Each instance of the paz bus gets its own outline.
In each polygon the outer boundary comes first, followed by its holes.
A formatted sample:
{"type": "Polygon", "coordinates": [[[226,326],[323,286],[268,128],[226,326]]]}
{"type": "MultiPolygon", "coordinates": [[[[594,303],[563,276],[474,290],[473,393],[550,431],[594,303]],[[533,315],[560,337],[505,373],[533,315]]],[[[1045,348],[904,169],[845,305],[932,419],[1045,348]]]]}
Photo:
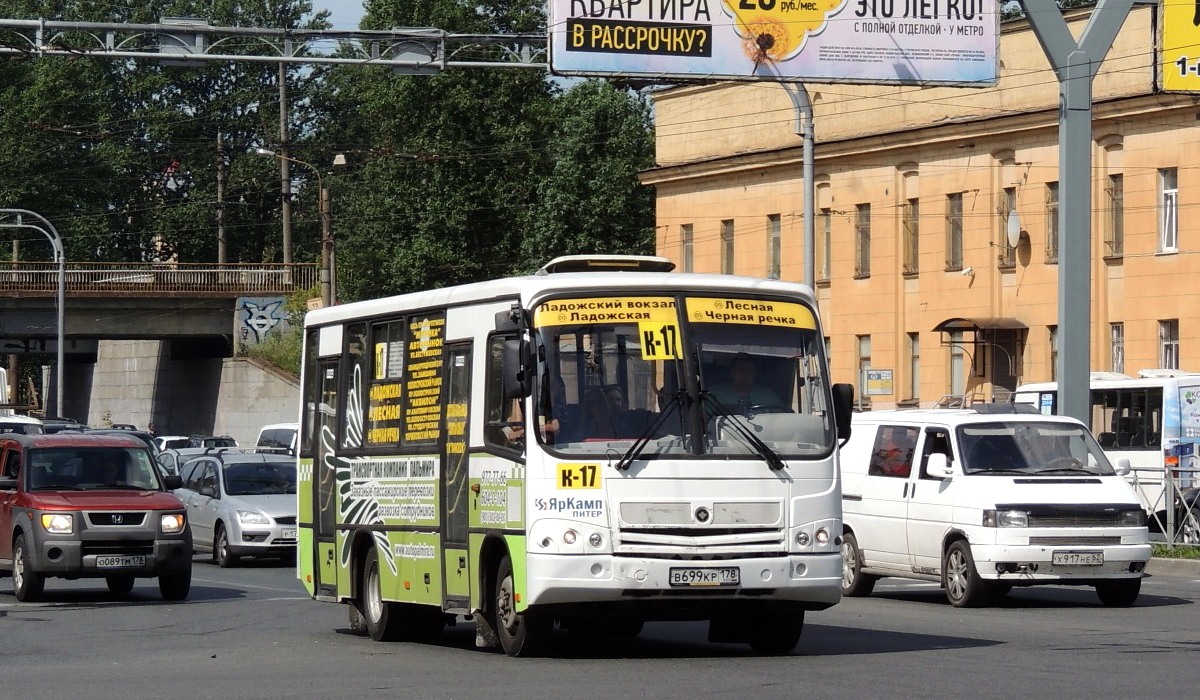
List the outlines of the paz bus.
{"type": "Polygon", "coordinates": [[[831,384],[814,296],[807,286],[765,279],[674,273],[665,258],[633,256],[571,256],[554,260],[534,274],[317,309],[306,314],[300,419],[298,574],[313,599],[348,604],[350,618],[376,640],[432,640],[453,620],[474,620],[478,647],[500,647],[511,656],[538,655],[560,633],[587,639],[633,637],[648,620],[707,620],[709,641],[747,643],[762,653],[785,653],[798,643],[806,614],[838,603],[842,576],[838,439],[848,437],[853,388],[831,384]],[[724,403],[714,389],[732,384],[732,366],[753,363],[757,388],[754,405],[724,403]]]}
{"type": "MultiPolygon", "coordinates": [[[[1140,371],[1138,377],[1108,372],[1092,372],[1090,380],[1090,428],[1102,448],[1114,463],[1127,462],[1131,469],[1129,477],[1149,517],[1151,531],[1163,532],[1171,543],[1200,544],[1200,457],[1200,373],[1153,369],[1140,371]]],[[[1019,385],[1012,397],[1012,402],[1029,404],[1048,414],[1057,413],[1057,385],[1054,381],[1019,385]]]]}

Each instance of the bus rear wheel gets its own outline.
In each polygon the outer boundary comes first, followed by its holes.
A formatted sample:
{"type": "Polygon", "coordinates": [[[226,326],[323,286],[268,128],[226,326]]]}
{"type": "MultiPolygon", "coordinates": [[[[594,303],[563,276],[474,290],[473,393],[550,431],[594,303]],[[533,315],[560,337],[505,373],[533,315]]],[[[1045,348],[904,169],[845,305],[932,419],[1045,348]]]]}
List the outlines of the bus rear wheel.
{"type": "Polygon", "coordinates": [[[376,641],[396,641],[400,638],[401,628],[401,619],[395,604],[383,600],[377,549],[372,545],[364,561],[362,581],[362,601],[361,608],[367,631],[371,638],[376,641]]]}
{"type": "Polygon", "coordinates": [[[506,555],[501,562],[497,572],[495,588],[494,615],[494,625],[502,648],[507,655],[515,657],[535,656],[543,653],[548,644],[553,631],[553,619],[547,615],[526,609],[523,613],[516,610],[515,587],[511,558],[506,555]]]}

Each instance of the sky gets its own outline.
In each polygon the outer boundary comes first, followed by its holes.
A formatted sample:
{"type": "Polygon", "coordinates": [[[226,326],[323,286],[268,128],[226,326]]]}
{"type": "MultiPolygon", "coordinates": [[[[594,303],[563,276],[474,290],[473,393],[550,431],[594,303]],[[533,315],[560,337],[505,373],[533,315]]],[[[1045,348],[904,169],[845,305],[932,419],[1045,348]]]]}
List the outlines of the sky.
{"type": "Polygon", "coordinates": [[[330,21],[333,29],[358,29],[360,19],[364,13],[363,0],[313,0],[314,11],[325,9],[331,12],[330,21]]]}

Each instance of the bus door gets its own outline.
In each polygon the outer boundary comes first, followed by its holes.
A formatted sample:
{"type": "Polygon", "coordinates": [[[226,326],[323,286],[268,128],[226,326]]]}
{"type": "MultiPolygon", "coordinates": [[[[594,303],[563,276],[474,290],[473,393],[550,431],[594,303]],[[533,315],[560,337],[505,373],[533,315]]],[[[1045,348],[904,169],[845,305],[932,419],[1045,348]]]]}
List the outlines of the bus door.
{"type": "Polygon", "coordinates": [[[447,366],[445,409],[443,416],[443,444],[441,452],[442,473],[442,550],[444,554],[444,582],[443,603],[445,608],[465,608],[469,606],[470,578],[468,571],[468,540],[469,430],[472,342],[447,344],[447,366]]]}
{"type": "Polygon", "coordinates": [[[317,500],[314,521],[314,560],[315,590],[317,596],[337,596],[337,563],[336,530],[338,506],[338,495],[334,449],[336,444],[337,424],[336,418],[338,381],[338,358],[330,358],[319,361],[319,396],[315,412],[313,448],[313,475],[317,500]]]}

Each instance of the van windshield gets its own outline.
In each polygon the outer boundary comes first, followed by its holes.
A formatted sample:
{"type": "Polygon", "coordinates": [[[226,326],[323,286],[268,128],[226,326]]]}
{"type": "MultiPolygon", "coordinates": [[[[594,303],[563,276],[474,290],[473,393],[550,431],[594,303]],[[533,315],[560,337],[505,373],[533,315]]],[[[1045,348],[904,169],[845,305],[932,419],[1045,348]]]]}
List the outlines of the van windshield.
{"type": "Polygon", "coordinates": [[[1067,423],[1043,422],[990,422],[965,425],[956,429],[963,457],[963,474],[1028,475],[1082,475],[1105,476],[1115,475],[1115,471],[1089,431],[1083,427],[1067,423]]]}

